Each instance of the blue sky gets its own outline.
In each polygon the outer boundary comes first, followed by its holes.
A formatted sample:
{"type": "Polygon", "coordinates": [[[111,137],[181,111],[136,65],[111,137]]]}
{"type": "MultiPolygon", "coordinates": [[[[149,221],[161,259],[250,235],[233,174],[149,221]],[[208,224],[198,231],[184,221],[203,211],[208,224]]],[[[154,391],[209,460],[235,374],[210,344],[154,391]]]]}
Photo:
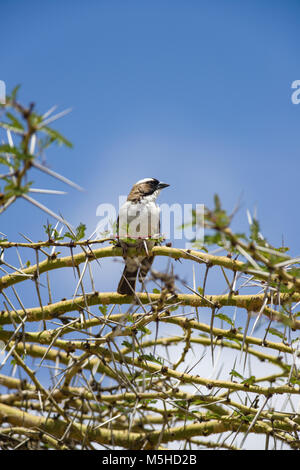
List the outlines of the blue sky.
{"type": "MultiPolygon", "coordinates": [[[[296,1],[238,1],[234,0],[186,1],[78,1],[46,1],[1,1],[1,25],[0,36],[1,52],[0,79],[5,81],[9,92],[18,82],[22,85],[20,97],[24,103],[34,101],[42,113],[56,103],[61,110],[72,106],[73,112],[53,125],[74,143],[74,149],[53,148],[46,154],[49,167],[78,182],[86,191],[81,193],[32,172],[36,187],[67,189],[67,196],[38,196],[39,201],[60,212],[75,225],[83,221],[91,233],[97,224],[96,209],[100,203],[117,203],[119,194],[127,194],[132,184],[140,178],[154,176],[172,185],[160,195],[160,203],[203,203],[211,207],[214,193],[219,194],[226,208],[232,209],[241,196],[242,207],[236,217],[236,228],[247,227],[246,210],[257,209],[263,232],[274,245],[281,245],[282,236],[294,255],[298,255],[299,225],[299,148],[300,106],[291,103],[292,82],[300,78],[298,43],[300,38],[300,4],[296,1]]],[[[44,237],[42,227],[49,217],[23,201],[18,201],[1,219],[0,230],[14,240],[20,240],[20,231],[35,240],[44,237]]],[[[103,290],[113,290],[112,278],[103,279],[103,290]]]]}

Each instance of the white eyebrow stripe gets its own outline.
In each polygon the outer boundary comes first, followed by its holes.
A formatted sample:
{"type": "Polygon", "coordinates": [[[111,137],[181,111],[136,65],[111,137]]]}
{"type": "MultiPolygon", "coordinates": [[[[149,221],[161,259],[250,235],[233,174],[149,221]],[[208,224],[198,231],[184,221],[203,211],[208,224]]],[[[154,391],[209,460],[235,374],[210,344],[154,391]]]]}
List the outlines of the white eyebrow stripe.
{"type": "Polygon", "coordinates": [[[155,180],[152,178],[145,178],[141,180],[140,180],[134,184],[139,184],[149,182],[155,180]]]}

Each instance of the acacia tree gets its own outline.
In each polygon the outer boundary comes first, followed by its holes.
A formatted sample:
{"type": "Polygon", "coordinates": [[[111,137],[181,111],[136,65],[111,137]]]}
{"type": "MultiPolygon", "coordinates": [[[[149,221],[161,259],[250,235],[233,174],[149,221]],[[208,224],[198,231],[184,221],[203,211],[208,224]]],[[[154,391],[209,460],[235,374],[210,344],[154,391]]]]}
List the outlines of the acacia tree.
{"type": "MultiPolygon", "coordinates": [[[[2,346],[0,380],[0,444],[2,449],[204,449],[245,449],[252,435],[258,448],[299,448],[300,419],[298,405],[300,390],[298,336],[300,322],[297,307],[300,302],[299,258],[293,258],[285,247],[274,247],[262,236],[258,222],[249,213],[249,233],[235,233],[231,228],[234,214],[227,214],[216,195],[214,209],[205,209],[205,238],[201,250],[194,239],[194,249],[182,249],[163,242],[152,249],[149,255],[168,258],[172,262],[164,272],[152,271],[142,291],[130,296],[100,290],[93,277],[106,275],[98,260],[102,258],[121,258],[123,253],[113,237],[86,240],[84,223],[74,230],[66,220],[38,202],[30,193],[47,190],[35,190],[29,180],[33,167],[78,188],[78,186],[41,163],[41,156],[53,142],[71,146],[70,142],[49,125],[64,113],[53,115],[53,109],[40,116],[32,104],[26,107],[17,102],[17,87],[2,107],[2,127],[8,141],[0,146],[0,163],[5,172],[1,176],[0,214],[21,197],[58,220],[56,224],[45,223],[45,241],[33,241],[35,234],[27,234],[24,241],[9,240],[1,233],[1,292],[0,341],[2,346]],[[74,295],[56,301],[57,276],[60,271],[70,275],[74,295]],[[191,265],[193,278],[191,286],[178,275],[178,260],[191,265]],[[32,289],[31,305],[22,299],[27,289],[32,289]],[[16,252],[19,266],[12,263],[16,252]],[[30,257],[34,262],[22,262],[30,257]]],[[[191,224],[198,224],[195,210],[191,215],[191,224]]],[[[128,255],[135,256],[136,248],[129,248],[128,255]]]]}

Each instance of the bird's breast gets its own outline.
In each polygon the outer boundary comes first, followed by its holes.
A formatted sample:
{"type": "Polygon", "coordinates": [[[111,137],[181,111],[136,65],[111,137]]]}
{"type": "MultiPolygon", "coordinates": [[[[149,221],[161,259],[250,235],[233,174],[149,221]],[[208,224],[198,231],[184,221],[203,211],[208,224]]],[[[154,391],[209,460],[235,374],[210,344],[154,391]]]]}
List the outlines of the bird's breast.
{"type": "Polygon", "coordinates": [[[119,238],[142,238],[158,236],[160,231],[160,211],[158,206],[152,202],[146,203],[148,202],[139,203],[135,204],[128,201],[121,207],[119,214],[119,238]]]}

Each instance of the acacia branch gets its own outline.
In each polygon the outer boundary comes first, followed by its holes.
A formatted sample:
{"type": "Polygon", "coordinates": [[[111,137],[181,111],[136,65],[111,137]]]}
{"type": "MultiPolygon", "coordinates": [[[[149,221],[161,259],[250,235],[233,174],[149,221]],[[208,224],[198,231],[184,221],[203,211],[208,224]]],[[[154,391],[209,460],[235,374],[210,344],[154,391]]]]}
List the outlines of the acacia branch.
{"type": "MultiPolygon", "coordinates": [[[[151,293],[136,293],[135,297],[127,295],[123,295],[113,292],[99,293],[97,292],[77,297],[74,299],[65,300],[48,305],[43,306],[43,308],[37,307],[26,309],[26,318],[28,322],[51,319],[73,311],[82,311],[88,306],[118,304],[119,305],[130,304],[137,299],[140,303],[145,305],[149,304],[152,306],[161,302],[161,294],[151,293]]],[[[263,304],[265,298],[264,294],[250,295],[207,295],[206,297],[189,294],[170,294],[164,301],[165,306],[177,304],[194,307],[209,307],[213,304],[219,308],[223,306],[234,306],[245,309],[248,311],[259,311],[263,304]]],[[[300,329],[300,321],[293,317],[291,318],[279,312],[266,308],[262,311],[273,320],[283,321],[294,329],[300,329]]],[[[22,308],[21,310],[1,312],[0,317],[0,325],[9,324],[12,320],[18,323],[24,318],[25,314],[22,308]]],[[[290,294],[283,293],[278,297],[273,300],[275,306],[279,301],[282,306],[285,302],[300,301],[300,294],[295,293],[291,296],[290,294]]]]}
{"type": "MultiPolygon", "coordinates": [[[[149,252],[149,256],[163,256],[172,258],[176,260],[183,259],[194,261],[201,264],[206,264],[223,267],[231,270],[246,273],[251,273],[251,269],[243,262],[224,256],[217,256],[203,252],[194,250],[187,250],[163,246],[155,246],[149,252]]],[[[39,273],[41,274],[45,272],[66,267],[72,267],[77,266],[85,262],[87,257],[87,252],[81,252],[72,256],[60,257],[53,255],[39,264],[39,273]]],[[[30,277],[34,278],[37,274],[37,265],[32,265],[22,270],[23,276],[18,272],[14,272],[0,278],[0,290],[8,287],[14,284],[24,281],[30,277]]],[[[123,252],[122,248],[114,246],[107,246],[93,250],[88,253],[89,260],[111,257],[123,257],[123,252]]],[[[263,280],[278,281],[278,275],[272,275],[263,271],[255,274],[255,278],[263,280]]],[[[143,254],[147,255],[147,253],[135,248],[128,248],[128,256],[133,256],[139,254],[143,254]]],[[[91,242],[87,241],[78,242],[79,247],[89,246],[91,242]]],[[[76,243],[72,242],[65,245],[73,248],[76,247],[76,243]]],[[[292,276],[288,276],[287,282],[290,282],[293,286],[293,280],[292,276]]],[[[51,243],[48,241],[45,246],[56,246],[56,243],[51,243]]]]}

